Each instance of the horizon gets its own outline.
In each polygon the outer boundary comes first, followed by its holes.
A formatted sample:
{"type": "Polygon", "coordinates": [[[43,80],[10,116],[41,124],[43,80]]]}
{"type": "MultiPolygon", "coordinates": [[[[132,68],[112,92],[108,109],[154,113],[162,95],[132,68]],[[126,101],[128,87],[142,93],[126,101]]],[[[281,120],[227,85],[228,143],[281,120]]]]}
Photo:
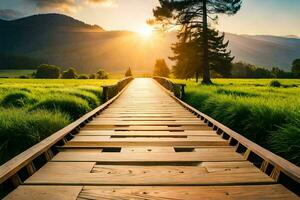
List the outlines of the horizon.
{"type": "MultiPolygon", "coordinates": [[[[12,20],[34,15],[50,13],[63,14],[74,18],[88,24],[97,25],[108,31],[122,31],[145,32],[146,20],[152,17],[152,9],[158,5],[158,0],[146,0],[142,2],[137,0],[131,0],[130,4],[122,0],[93,0],[67,1],[63,0],[59,3],[55,2],[47,1],[42,2],[34,0],[4,0],[0,4],[0,19],[8,20],[12,20]]],[[[279,0],[275,0],[266,2],[260,2],[258,7],[257,5],[258,0],[244,0],[241,11],[234,16],[220,16],[217,24],[213,24],[214,27],[223,32],[241,35],[249,35],[253,36],[260,35],[266,35],[282,37],[288,37],[293,36],[300,37],[300,23],[299,19],[300,15],[297,8],[300,8],[300,2],[296,0],[291,0],[283,2],[279,0]],[[274,27],[274,21],[276,21],[276,27],[274,27]],[[252,14],[254,10],[256,15],[252,14]],[[276,15],[272,14],[276,11],[276,15]]]]}

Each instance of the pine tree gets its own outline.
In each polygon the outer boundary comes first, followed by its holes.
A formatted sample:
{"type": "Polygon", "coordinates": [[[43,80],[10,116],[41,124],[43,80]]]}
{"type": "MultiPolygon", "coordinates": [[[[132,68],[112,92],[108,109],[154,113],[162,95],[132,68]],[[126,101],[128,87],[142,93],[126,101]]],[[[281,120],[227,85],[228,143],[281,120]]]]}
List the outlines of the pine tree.
{"type": "Polygon", "coordinates": [[[219,32],[215,30],[209,30],[209,43],[208,48],[209,54],[208,52],[210,64],[209,65],[210,70],[212,70],[217,73],[224,77],[229,77],[231,74],[232,62],[234,58],[235,57],[231,56],[231,51],[227,51],[227,46],[228,48],[229,41],[224,42],[225,34],[226,33],[219,34],[219,32]]]}
{"type": "Polygon", "coordinates": [[[154,67],[153,76],[169,77],[170,71],[164,59],[158,59],[158,61],[157,59],[154,67]]]}
{"type": "MultiPolygon", "coordinates": [[[[240,9],[242,0],[175,0],[159,0],[160,6],[156,7],[153,11],[156,20],[149,20],[149,24],[158,24],[162,25],[162,28],[165,29],[171,26],[179,26],[179,33],[184,35],[184,38],[191,41],[195,39],[201,39],[202,53],[199,57],[203,66],[203,80],[202,82],[207,84],[211,83],[209,70],[210,70],[209,63],[210,65],[209,56],[209,35],[208,18],[213,20],[217,20],[217,14],[224,14],[231,15],[236,13],[240,9]]],[[[198,66],[196,80],[201,70],[201,66],[198,66]]]]}
{"type": "Polygon", "coordinates": [[[201,65],[197,50],[197,45],[195,41],[192,41],[188,42],[176,42],[178,43],[172,45],[172,50],[174,54],[174,56],[168,58],[175,62],[175,65],[172,67],[175,77],[184,79],[188,79],[194,77],[195,77],[196,71],[198,66],[201,65]]]}
{"type": "Polygon", "coordinates": [[[129,67],[125,74],[125,77],[129,77],[132,76],[132,72],[130,67],[129,67]]]}
{"type": "MultiPolygon", "coordinates": [[[[202,58],[202,52],[203,47],[200,37],[184,42],[179,42],[173,45],[172,49],[175,56],[169,58],[174,61],[175,61],[175,65],[173,67],[174,75],[179,78],[183,78],[187,79],[195,76],[197,78],[199,74],[203,73],[204,68],[200,68],[197,66],[204,66],[200,59],[202,58]]],[[[231,69],[231,63],[234,57],[231,57],[231,52],[226,50],[227,46],[228,46],[229,42],[224,42],[225,33],[221,34],[217,31],[212,29],[213,30],[209,30],[209,39],[208,37],[209,43],[208,49],[209,61],[209,69],[220,75],[224,77],[229,77],[231,69]]]]}

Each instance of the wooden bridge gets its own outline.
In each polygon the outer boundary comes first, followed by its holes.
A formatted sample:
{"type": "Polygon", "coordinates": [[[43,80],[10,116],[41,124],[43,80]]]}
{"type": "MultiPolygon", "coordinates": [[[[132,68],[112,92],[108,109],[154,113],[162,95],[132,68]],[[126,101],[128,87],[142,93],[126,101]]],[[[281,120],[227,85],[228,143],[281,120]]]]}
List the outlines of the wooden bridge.
{"type": "Polygon", "coordinates": [[[298,167],[262,148],[226,127],[182,102],[152,79],[135,79],[116,96],[103,105],[72,124],[43,141],[2,166],[0,172],[1,183],[6,187],[10,182],[16,188],[4,198],[7,200],[40,199],[54,200],[58,199],[71,200],[113,199],[132,200],[179,200],[186,199],[190,200],[207,199],[213,200],[228,199],[290,199],[300,199],[297,195],[289,190],[299,191],[300,172],[298,167]],[[46,158],[46,163],[38,170],[41,157],[46,158]]]}

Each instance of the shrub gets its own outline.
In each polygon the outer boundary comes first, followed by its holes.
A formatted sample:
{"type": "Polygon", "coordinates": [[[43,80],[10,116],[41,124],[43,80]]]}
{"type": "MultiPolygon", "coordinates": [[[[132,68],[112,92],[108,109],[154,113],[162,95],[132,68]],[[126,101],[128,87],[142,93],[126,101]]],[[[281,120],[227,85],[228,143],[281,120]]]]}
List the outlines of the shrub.
{"type": "Polygon", "coordinates": [[[89,77],[89,79],[95,79],[96,78],[96,74],[90,74],[89,77]]]}
{"type": "Polygon", "coordinates": [[[97,73],[97,79],[108,79],[108,73],[107,73],[103,70],[100,69],[97,73]]]}
{"type": "Polygon", "coordinates": [[[130,67],[129,67],[125,74],[125,77],[131,77],[132,76],[132,72],[130,67]]]}
{"type": "Polygon", "coordinates": [[[71,119],[75,120],[85,114],[92,109],[90,107],[86,101],[80,98],[72,96],[66,96],[60,97],[56,96],[52,96],[50,97],[45,99],[41,101],[35,105],[29,110],[33,110],[44,109],[51,111],[54,110],[58,110],[64,113],[67,113],[71,118],[71,119]]]}
{"type": "Polygon", "coordinates": [[[67,115],[61,113],[56,111],[51,112],[39,110],[32,112],[26,112],[25,110],[15,109],[0,109],[0,142],[1,140],[0,149],[0,164],[1,164],[12,158],[14,156],[20,153],[55,132],[66,126],[70,121],[67,115]]]}
{"type": "Polygon", "coordinates": [[[5,107],[22,107],[26,105],[27,104],[35,102],[36,101],[32,98],[30,96],[28,92],[22,91],[21,90],[19,91],[12,92],[4,96],[4,97],[1,103],[2,106],[5,107]]]}
{"type": "Polygon", "coordinates": [[[59,78],[60,74],[60,68],[56,66],[43,64],[44,65],[40,65],[37,69],[35,76],[35,78],[48,79],[55,79],[59,78]]]}
{"type": "Polygon", "coordinates": [[[279,82],[280,81],[274,80],[270,82],[270,86],[273,87],[281,87],[281,83],[279,82]]]}
{"type": "Polygon", "coordinates": [[[85,74],[82,74],[78,76],[78,79],[89,79],[89,76],[85,74]]]}
{"type": "Polygon", "coordinates": [[[158,59],[155,64],[153,74],[154,76],[169,77],[170,71],[170,70],[167,65],[164,59],[158,59]]]}
{"type": "Polygon", "coordinates": [[[69,68],[69,69],[63,72],[62,75],[62,79],[76,79],[78,76],[75,69],[73,68],[69,68]]]}
{"type": "Polygon", "coordinates": [[[22,79],[29,79],[29,77],[25,75],[20,75],[19,78],[22,79]]]}

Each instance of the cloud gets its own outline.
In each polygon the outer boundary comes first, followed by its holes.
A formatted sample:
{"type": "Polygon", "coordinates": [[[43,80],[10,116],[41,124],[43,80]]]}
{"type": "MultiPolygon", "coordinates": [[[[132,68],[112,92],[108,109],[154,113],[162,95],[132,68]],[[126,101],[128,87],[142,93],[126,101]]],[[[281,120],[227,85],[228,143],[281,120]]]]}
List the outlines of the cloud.
{"type": "Polygon", "coordinates": [[[23,13],[20,12],[16,10],[10,9],[3,9],[1,10],[0,11],[0,19],[9,20],[11,20],[19,18],[23,16],[23,13]]]}
{"type": "Polygon", "coordinates": [[[68,12],[72,10],[76,5],[76,1],[74,0],[25,0],[28,1],[30,3],[34,4],[36,7],[42,10],[54,10],[68,12]]]}
{"type": "Polygon", "coordinates": [[[25,0],[28,2],[32,3],[38,8],[42,10],[52,10],[66,12],[73,12],[77,10],[78,8],[84,4],[92,4],[90,3],[96,4],[100,4],[107,5],[107,4],[112,2],[114,0],[25,0]]]}

